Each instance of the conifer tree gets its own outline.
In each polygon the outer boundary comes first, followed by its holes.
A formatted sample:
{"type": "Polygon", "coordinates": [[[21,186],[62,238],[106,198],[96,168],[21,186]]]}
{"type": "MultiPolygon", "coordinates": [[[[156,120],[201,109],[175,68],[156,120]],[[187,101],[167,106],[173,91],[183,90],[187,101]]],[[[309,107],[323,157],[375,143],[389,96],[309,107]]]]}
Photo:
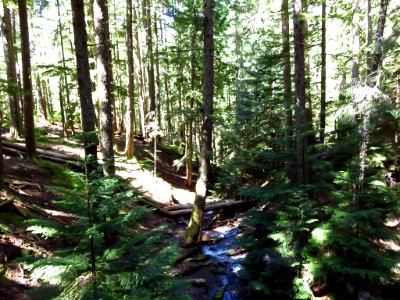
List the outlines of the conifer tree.
{"type": "Polygon", "coordinates": [[[76,59],[79,96],[80,96],[81,114],[85,155],[86,160],[90,163],[89,168],[90,172],[96,169],[97,157],[97,138],[95,130],[95,112],[92,100],[90,71],[89,67],[87,41],[87,36],[85,20],[84,4],[84,0],[71,0],[72,15],[74,35],[74,39],[76,59]]]}
{"type": "Polygon", "coordinates": [[[202,227],[205,204],[207,194],[208,174],[210,167],[210,162],[212,155],[212,135],[213,125],[212,121],[213,109],[214,85],[214,68],[213,55],[214,51],[213,20],[213,10],[214,0],[206,0],[204,8],[204,67],[203,106],[203,121],[201,135],[200,154],[199,161],[200,159],[199,175],[197,180],[194,207],[185,238],[188,243],[199,242],[202,240],[202,227]]]}
{"type": "Polygon", "coordinates": [[[97,68],[99,107],[100,134],[101,150],[103,155],[104,163],[103,172],[104,170],[105,175],[112,175],[115,173],[115,169],[113,143],[114,139],[113,120],[113,106],[115,101],[113,87],[113,83],[112,64],[110,46],[109,19],[107,0],[94,0],[94,7],[95,35],[97,58],[97,68]]]}
{"type": "Polygon", "coordinates": [[[30,42],[29,37],[29,33],[28,18],[26,0],[18,0],[19,16],[20,21],[21,43],[21,47],[23,74],[24,103],[24,122],[25,132],[26,154],[27,159],[36,159],[36,144],[34,128],[34,112],[33,91],[32,86],[31,63],[30,42]]]}

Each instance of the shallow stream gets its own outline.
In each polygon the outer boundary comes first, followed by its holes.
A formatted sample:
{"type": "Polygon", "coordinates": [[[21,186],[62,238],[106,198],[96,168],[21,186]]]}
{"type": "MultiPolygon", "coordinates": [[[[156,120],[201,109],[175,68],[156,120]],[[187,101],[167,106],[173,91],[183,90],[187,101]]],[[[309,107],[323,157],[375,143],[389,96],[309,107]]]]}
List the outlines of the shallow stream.
{"type": "Polygon", "coordinates": [[[202,250],[203,254],[208,255],[211,262],[221,270],[216,276],[220,282],[217,287],[210,291],[210,297],[226,300],[238,300],[243,299],[241,290],[242,285],[239,272],[242,268],[241,262],[247,254],[228,255],[238,247],[236,236],[245,230],[234,221],[234,225],[230,224],[223,225],[213,229],[205,231],[204,234],[211,240],[217,240],[217,242],[209,245],[202,246],[202,250]],[[223,293],[222,298],[214,297],[219,293],[223,293]]]}

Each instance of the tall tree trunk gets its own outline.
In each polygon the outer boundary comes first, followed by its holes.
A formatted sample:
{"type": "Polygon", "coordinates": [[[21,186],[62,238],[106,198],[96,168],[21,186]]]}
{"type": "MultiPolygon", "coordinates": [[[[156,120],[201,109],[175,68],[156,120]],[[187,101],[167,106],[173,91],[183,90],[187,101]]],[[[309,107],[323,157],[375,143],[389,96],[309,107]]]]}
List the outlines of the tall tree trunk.
{"type": "MultiPolygon", "coordinates": [[[[186,186],[190,187],[192,186],[193,168],[193,162],[192,164],[193,158],[193,119],[192,115],[194,106],[194,98],[193,93],[190,97],[190,110],[191,114],[188,120],[187,145],[186,169],[186,186]]],[[[196,75],[195,68],[196,53],[194,51],[196,43],[196,28],[194,28],[194,33],[192,34],[191,45],[191,88],[192,94],[195,90],[195,80],[196,82],[195,73],[196,75]]],[[[196,13],[194,13],[193,18],[196,18],[196,13]]]]}
{"type": "Polygon", "coordinates": [[[383,54],[382,53],[382,44],[383,34],[385,26],[387,11],[388,4],[389,0],[381,0],[381,5],[376,33],[375,40],[375,44],[374,51],[372,57],[371,65],[369,75],[372,80],[372,85],[375,85],[377,82],[376,78],[378,74],[378,70],[382,65],[383,54]]]}
{"type": "Polygon", "coordinates": [[[61,119],[63,131],[63,136],[67,137],[67,129],[65,117],[65,113],[63,95],[63,82],[62,84],[63,78],[63,74],[59,81],[59,102],[61,114],[61,119]]]}
{"type": "MultiPolygon", "coordinates": [[[[397,91],[396,100],[396,108],[399,109],[400,109],[400,76],[398,76],[397,79],[397,88],[396,93],[397,91]]],[[[395,143],[398,144],[399,144],[400,140],[399,142],[399,133],[400,132],[396,131],[395,136],[395,143]]]]}
{"type": "MultiPolygon", "coordinates": [[[[135,65],[136,75],[138,79],[138,101],[139,109],[140,129],[141,133],[144,137],[145,133],[145,124],[144,101],[144,91],[143,93],[144,84],[142,66],[142,58],[140,41],[139,36],[139,32],[138,23],[136,23],[135,32],[134,31],[135,45],[136,50],[135,53],[135,65]]],[[[133,19],[138,21],[138,18],[135,6],[133,6],[133,19]]]]}
{"type": "MultiPolygon", "coordinates": [[[[305,70],[305,83],[306,105],[306,117],[307,131],[312,132],[313,130],[313,110],[312,106],[311,83],[311,70],[310,72],[311,64],[311,59],[310,50],[311,48],[309,44],[309,29],[307,16],[308,12],[308,0],[302,0],[302,11],[301,15],[303,24],[302,29],[303,27],[303,35],[305,70]]],[[[314,134],[308,134],[308,144],[315,144],[315,138],[314,134]]]]}
{"type": "Polygon", "coordinates": [[[202,141],[200,147],[200,158],[199,176],[197,180],[194,207],[185,237],[187,243],[192,243],[196,241],[200,242],[202,239],[202,227],[207,189],[208,179],[208,175],[210,164],[210,160],[212,156],[212,133],[213,125],[212,121],[214,88],[214,70],[213,57],[214,47],[213,24],[213,0],[206,0],[204,7],[204,75],[203,98],[203,114],[202,141]]]}
{"type": "Polygon", "coordinates": [[[367,70],[371,65],[371,52],[370,47],[372,43],[373,36],[372,29],[372,25],[371,6],[371,0],[366,0],[366,30],[365,28],[366,34],[366,45],[367,49],[366,60],[367,70]]]}
{"type": "Polygon", "coordinates": [[[282,48],[283,70],[282,69],[283,77],[284,102],[285,106],[285,150],[288,154],[292,148],[293,122],[292,110],[291,106],[293,101],[292,100],[292,91],[291,84],[292,84],[291,75],[290,45],[289,18],[289,11],[288,0],[282,0],[281,10],[282,26],[282,48]]]}
{"type": "Polygon", "coordinates": [[[322,18],[321,37],[322,35],[321,42],[321,88],[320,111],[320,135],[319,140],[323,145],[325,138],[326,114],[326,0],[322,0],[322,18]]]}
{"type": "Polygon", "coordinates": [[[155,73],[156,91],[155,95],[156,97],[156,107],[157,119],[158,127],[162,129],[161,118],[161,104],[160,91],[161,85],[160,74],[160,70],[159,49],[159,43],[157,20],[158,21],[157,15],[155,10],[154,15],[154,27],[155,45],[156,43],[155,50],[155,73]]]}
{"type": "Polygon", "coordinates": [[[147,57],[146,56],[147,62],[148,84],[150,102],[150,106],[149,110],[155,112],[156,108],[155,89],[154,61],[153,49],[152,32],[151,16],[150,5],[151,0],[142,0],[142,8],[144,24],[146,35],[147,57]]]}
{"type": "Polygon", "coordinates": [[[172,120],[171,109],[171,101],[170,97],[168,80],[169,68],[169,64],[168,57],[166,54],[165,59],[166,71],[164,77],[165,96],[166,108],[167,128],[167,129],[169,140],[173,142],[172,133],[173,129],[172,120]]]}
{"type": "MultiPolygon", "coordinates": [[[[375,42],[375,48],[374,52],[372,56],[372,63],[371,68],[369,74],[369,83],[370,87],[374,87],[375,85],[379,85],[379,80],[378,76],[379,70],[382,65],[382,42],[386,18],[388,4],[388,0],[381,0],[381,5],[376,33],[375,42]]],[[[371,117],[371,109],[367,109],[363,117],[363,121],[361,131],[361,142],[359,156],[359,180],[362,181],[365,176],[365,172],[367,155],[368,147],[370,136],[369,130],[371,117]]],[[[368,96],[364,101],[372,101],[368,96]]]]}
{"type": "Polygon", "coordinates": [[[298,184],[306,184],[310,182],[308,166],[306,160],[306,154],[308,146],[308,141],[306,133],[307,129],[306,106],[305,74],[305,62],[304,39],[304,25],[302,13],[302,0],[294,0],[294,16],[293,20],[294,28],[295,63],[295,79],[296,101],[296,129],[297,143],[296,147],[297,167],[297,180],[298,184]]]}
{"type": "Polygon", "coordinates": [[[4,53],[7,71],[8,90],[8,94],[10,111],[10,133],[11,137],[16,138],[20,138],[23,134],[23,130],[20,109],[20,99],[18,91],[18,82],[16,68],[15,51],[12,26],[10,9],[6,5],[6,1],[4,0],[3,3],[3,11],[4,13],[2,23],[2,30],[4,53]]]}
{"type": "Polygon", "coordinates": [[[36,84],[38,95],[38,109],[43,120],[47,120],[48,119],[47,112],[46,98],[45,91],[45,87],[43,84],[42,80],[41,80],[39,75],[36,75],[36,84]]]}
{"type": "Polygon", "coordinates": [[[33,91],[32,87],[31,66],[29,32],[27,10],[26,0],[18,0],[19,16],[20,21],[21,43],[22,65],[23,78],[24,100],[24,118],[25,132],[26,154],[27,159],[36,159],[36,145],[34,129],[34,112],[33,91]]]}
{"type": "Polygon", "coordinates": [[[1,135],[3,120],[3,113],[1,109],[0,110],[0,192],[4,187],[4,179],[5,175],[4,168],[4,160],[3,156],[2,139],[1,135]]]}
{"type": "Polygon", "coordinates": [[[359,62],[360,50],[360,28],[359,24],[360,16],[359,9],[360,11],[359,4],[359,0],[353,0],[352,3],[353,14],[352,25],[352,79],[352,83],[354,84],[358,84],[359,78],[360,66],[359,62]]]}
{"type": "MultiPolygon", "coordinates": [[[[72,134],[75,135],[74,125],[73,120],[73,115],[70,98],[70,92],[67,75],[65,70],[61,78],[64,82],[65,93],[66,99],[66,105],[64,109],[64,99],[60,98],[60,106],[63,106],[63,108],[61,112],[62,116],[61,116],[63,124],[63,132],[64,136],[68,136],[67,125],[71,130],[72,134]]],[[[58,27],[58,31],[60,44],[61,48],[61,56],[63,69],[66,70],[66,63],[64,45],[64,40],[62,34],[62,27],[61,18],[60,5],[59,0],[57,0],[58,27]]]]}
{"type": "Polygon", "coordinates": [[[85,158],[88,163],[89,174],[96,169],[97,162],[97,146],[98,142],[95,127],[95,111],[92,99],[91,88],[91,82],[89,64],[88,58],[87,37],[84,8],[84,0],[71,0],[72,16],[74,35],[74,40],[76,56],[78,88],[80,99],[81,111],[82,127],[84,134],[83,138],[85,153],[85,158]]]}
{"type": "Polygon", "coordinates": [[[128,83],[128,107],[126,124],[127,128],[126,135],[126,141],[125,154],[127,158],[132,158],[134,154],[134,135],[135,113],[134,90],[134,78],[133,45],[133,38],[132,21],[133,23],[132,14],[132,0],[127,0],[126,11],[126,23],[127,21],[126,30],[127,57],[128,83]]]}
{"type": "Polygon", "coordinates": [[[99,116],[100,124],[100,140],[104,163],[103,169],[104,175],[113,175],[115,172],[115,167],[113,145],[114,136],[113,123],[113,113],[114,95],[113,86],[112,63],[110,44],[109,19],[108,9],[106,0],[94,0],[94,7],[95,36],[97,56],[97,81],[100,112],[99,116]]]}

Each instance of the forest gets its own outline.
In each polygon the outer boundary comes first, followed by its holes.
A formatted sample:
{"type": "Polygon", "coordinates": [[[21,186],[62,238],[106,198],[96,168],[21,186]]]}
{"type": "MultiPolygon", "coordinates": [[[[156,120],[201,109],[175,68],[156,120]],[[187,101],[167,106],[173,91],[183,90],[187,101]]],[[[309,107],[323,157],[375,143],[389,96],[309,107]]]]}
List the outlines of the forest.
{"type": "Polygon", "coordinates": [[[341,299],[345,300],[400,299],[400,0],[1,0],[0,95],[0,299],[10,300],[83,299],[341,299]]]}

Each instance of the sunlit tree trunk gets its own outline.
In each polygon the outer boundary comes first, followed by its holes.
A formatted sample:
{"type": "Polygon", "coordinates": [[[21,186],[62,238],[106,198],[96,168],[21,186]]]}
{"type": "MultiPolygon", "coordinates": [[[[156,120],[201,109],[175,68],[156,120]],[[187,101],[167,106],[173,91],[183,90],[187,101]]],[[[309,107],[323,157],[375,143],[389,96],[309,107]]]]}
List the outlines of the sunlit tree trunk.
{"type": "MultiPolygon", "coordinates": [[[[193,162],[192,164],[193,158],[193,118],[191,114],[188,120],[187,144],[186,170],[186,186],[190,187],[192,186],[193,168],[193,162]]],[[[196,80],[195,76],[196,72],[195,67],[196,54],[194,50],[196,43],[196,28],[194,28],[194,33],[192,34],[191,45],[191,90],[193,94],[195,87],[195,80],[196,80]]],[[[193,112],[194,104],[194,97],[192,94],[190,97],[190,109],[191,113],[193,112]]],[[[194,14],[194,18],[197,16],[194,14]]]]}
{"type": "Polygon", "coordinates": [[[146,55],[147,63],[148,85],[150,105],[149,110],[155,112],[156,109],[155,88],[154,61],[153,46],[152,26],[151,19],[151,9],[150,11],[151,0],[142,0],[142,10],[144,26],[146,34],[147,57],[146,55]]]}
{"type": "MultiPolygon", "coordinates": [[[[64,99],[60,97],[60,106],[62,106],[61,115],[63,128],[63,132],[64,136],[68,136],[67,125],[71,130],[73,135],[75,135],[74,125],[73,120],[73,114],[71,106],[70,95],[70,90],[68,82],[67,73],[66,75],[65,71],[61,78],[64,83],[65,94],[66,98],[66,107],[64,104],[64,99]]],[[[57,0],[58,27],[58,32],[61,49],[61,56],[63,69],[66,70],[66,63],[64,45],[64,41],[62,33],[63,29],[61,18],[60,5],[59,0],[57,0]]],[[[62,88],[62,86],[59,87],[62,88]]]]}
{"type": "Polygon", "coordinates": [[[89,173],[95,169],[97,164],[97,145],[98,143],[95,128],[95,111],[92,99],[91,86],[91,82],[88,55],[86,26],[85,21],[84,4],[84,0],[71,0],[72,16],[74,35],[74,39],[76,58],[78,84],[78,88],[80,99],[81,110],[82,128],[84,133],[83,137],[86,161],[88,161],[89,173]]]}
{"type": "Polygon", "coordinates": [[[321,20],[322,24],[321,31],[321,88],[320,111],[320,135],[319,137],[320,143],[324,143],[325,137],[326,115],[326,0],[322,0],[322,11],[321,20]]]}
{"type": "Polygon", "coordinates": [[[113,113],[114,95],[113,86],[112,63],[110,45],[109,20],[108,8],[106,0],[94,0],[94,7],[95,36],[97,57],[97,87],[100,111],[99,117],[100,125],[100,140],[104,163],[103,171],[105,175],[111,175],[115,173],[115,167],[113,145],[114,132],[113,127],[113,113]]]}
{"type": "Polygon", "coordinates": [[[155,50],[155,74],[156,92],[155,94],[156,98],[155,103],[156,101],[157,122],[159,127],[162,128],[161,119],[161,104],[160,91],[161,85],[160,74],[160,70],[159,49],[159,41],[158,28],[157,24],[158,20],[156,10],[154,12],[154,22],[155,50]]]}
{"type": "Polygon", "coordinates": [[[18,0],[19,16],[20,22],[21,44],[22,65],[24,97],[24,122],[25,132],[26,154],[27,159],[36,159],[36,143],[34,129],[34,107],[33,96],[31,68],[30,46],[26,0],[18,0]]]}
{"type": "Polygon", "coordinates": [[[372,25],[371,6],[371,0],[366,0],[366,30],[365,28],[366,36],[366,43],[367,51],[366,60],[367,70],[371,65],[371,54],[370,47],[372,43],[373,36],[372,29],[372,25]]]}
{"type": "MultiPolygon", "coordinates": [[[[136,75],[138,79],[138,100],[139,110],[140,130],[142,135],[145,135],[145,124],[144,101],[144,93],[143,89],[144,85],[142,66],[142,59],[141,46],[140,44],[138,22],[136,25],[134,34],[135,42],[135,65],[136,75]]],[[[133,19],[138,20],[137,12],[135,6],[133,6],[133,19]]]]}
{"type": "Polygon", "coordinates": [[[296,101],[296,129],[297,143],[296,147],[297,169],[297,182],[300,184],[306,184],[310,182],[308,166],[306,160],[306,154],[308,146],[308,141],[306,133],[307,129],[306,106],[305,74],[305,61],[304,38],[304,27],[302,12],[302,0],[294,0],[294,16],[293,20],[294,28],[295,63],[295,79],[296,101]]]}
{"type": "Polygon", "coordinates": [[[22,136],[23,132],[20,108],[20,97],[18,91],[18,82],[16,69],[15,50],[13,36],[12,24],[11,17],[10,9],[6,5],[6,1],[4,0],[3,3],[3,11],[2,30],[4,53],[5,60],[7,72],[7,81],[9,85],[8,89],[8,93],[10,112],[10,135],[14,138],[18,138],[22,136]]]}
{"type": "MultiPolygon", "coordinates": [[[[374,87],[375,85],[379,85],[379,70],[382,65],[382,42],[385,25],[388,4],[388,0],[381,0],[381,5],[376,33],[375,42],[375,47],[374,52],[372,56],[372,63],[371,68],[369,74],[369,83],[370,87],[374,87]]],[[[362,181],[365,176],[365,172],[367,155],[368,147],[370,136],[369,130],[371,118],[371,109],[367,109],[363,117],[363,121],[361,131],[361,142],[359,156],[359,180],[362,181]]],[[[365,101],[371,101],[373,100],[365,99],[365,101]]]]}
{"type": "Polygon", "coordinates": [[[214,88],[214,70],[213,57],[214,47],[213,24],[213,0],[206,0],[204,7],[204,72],[203,95],[203,115],[202,138],[200,149],[200,158],[199,175],[197,180],[194,207],[186,234],[185,238],[187,243],[200,242],[202,239],[202,227],[205,205],[207,189],[209,166],[210,168],[210,160],[212,156],[212,131],[213,125],[212,121],[214,88]]]}
{"type": "Polygon", "coordinates": [[[132,12],[132,0],[127,0],[126,13],[126,20],[127,24],[126,27],[127,61],[127,65],[128,75],[127,73],[128,81],[128,103],[126,123],[127,128],[126,133],[126,139],[125,154],[128,158],[132,158],[134,154],[134,132],[135,114],[134,91],[134,76],[133,47],[132,12]]]}
{"type": "Polygon", "coordinates": [[[61,115],[61,119],[63,131],[63,136],[67,137],[67,129],[65,117],[65,112],[63,94],[63,80],[62,76],[59,81],[59,102],[61,115]]]}
{"type": "Polygon", "coordinates": [[[166,55],[165,59],[166,71],[164,77],[165,98],[166,110],[167,126],[167,130],[169,139],[173,142],[173,138],[172,132],[173,130],[171,110],[171,102],[169,90],[168,73],[169,75],[169,65],[168,56],[166,55]]]}
{"type": "Polygon", "coordinates": [[[359,0],[353,0],[352,3],[353,14],[352,25],[352,82],[353,84],[357,84],[359,80],[360,64],[359,66],[360,46],[360,27],[359,23],[360,19],[359,6],[359,0]]]}
{"type": "Polygon", "coordinates": [[[281,10],[282,26],[282,51],[283,67],[282,71],[283,79],[284,105],[285,103],[285,151],[289,153],[292,148],[293,123],[292,108],[291,108],[293,100],[292,95],[292,90],[291,86],[292,82],[291,77],[291,70],[290,47],[289,17],[289,11],[288,0],[282,0],[281,10]]]}
{"type": "Polygon", "coordinates": [[[376,33],[375,40],[374,51],[372,56],[369,76],[372,78],[371,83],[376,85],[377,81],[376,78],[377,78],[379,68],[382,66],[383,53],[382,52],[382,46],[383,34],[385,26],[387,12],[388,2],[390,0],[381,0],[381,5],[376,33]]]}
{"type": "Polygon", "coordinates": [[[38,94],[38,109],[43,120],[48,120],[47,111],[45,86],[43,84],[42,80],[41,80],[39,75],[36,75],[36,87],[38,94]]]}

